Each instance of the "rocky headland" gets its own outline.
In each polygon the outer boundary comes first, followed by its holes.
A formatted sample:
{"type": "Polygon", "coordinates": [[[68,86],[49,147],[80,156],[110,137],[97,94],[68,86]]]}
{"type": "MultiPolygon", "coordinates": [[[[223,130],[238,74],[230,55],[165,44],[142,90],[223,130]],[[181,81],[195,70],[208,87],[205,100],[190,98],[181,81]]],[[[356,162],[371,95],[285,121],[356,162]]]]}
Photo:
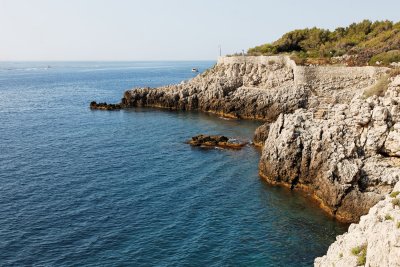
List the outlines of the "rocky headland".
{"type": "MultiPolygon", "coordinates": [[[[320,202],[322,208],[341,221],[350,222],[358,222],[361,216],[375,211],[395,186],[400,177],[400,76],[384,67],[308,66],[298,66],[288,56],[221,57],[215,66],[194,78],[181,84],[154,88],[136,88],[125,92],[120,104],[121,108],[142,107],[154,107],[175,110],[199,110],[235,118],[255,119],[265,122],[255,132],[254,143],[263,149],[259,165],[259,175],[272,184],[283,185],[295,190],[305,190],[320,202]]],[[[328,256],[316,261],[316,265],[329,266],[333,260],[328,251],[328,256]]],[[[362,219],[359,226],[351,226],[350,230],[359,227],[364,227],[362,219]]],[[[348,251],[343,252],[343,262],[348,255],[348,251]]],[[[400,248],[396,245],[395,249],[397,254],[400,248]]],[[[337,247],[339,240],[331,246],[337,247]]],[[[329,251],[340,251],[331,247],[329,251]]]]}

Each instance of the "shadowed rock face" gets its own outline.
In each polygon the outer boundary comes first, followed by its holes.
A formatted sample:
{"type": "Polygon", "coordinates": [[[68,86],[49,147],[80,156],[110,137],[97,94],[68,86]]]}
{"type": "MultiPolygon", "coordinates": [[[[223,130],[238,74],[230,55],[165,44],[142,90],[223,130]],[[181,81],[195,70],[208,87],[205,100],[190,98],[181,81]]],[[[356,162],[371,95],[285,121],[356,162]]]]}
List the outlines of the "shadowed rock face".
{"type": "Polygon", "coordinates": [[[397,161],[400,154],[400,131],[399,94],[400,78],[394,79],[385,97],[373,97],[366,99],[362,96],[364,90],[375,83],[386,69],[370,67],[311,67],[297,66],[288,57],[277,56],[273,57],[244,57],[221,58],[215,66],[204,73],[185,83],[157,88],[140,88],[126,91],[120,105],[125,108],[143,106],[166,108],[173,110],[199,110],[231,117],[263,120],[268,122],[256,130],[254,144],[263,147],[259,165],[260,175],[270,182],[282,184],[294,189],[301,188],[309,191],[320,201],[324,209],[341,220],[355,222],[385,195],[399,179],[399,165],[397,161]]]}

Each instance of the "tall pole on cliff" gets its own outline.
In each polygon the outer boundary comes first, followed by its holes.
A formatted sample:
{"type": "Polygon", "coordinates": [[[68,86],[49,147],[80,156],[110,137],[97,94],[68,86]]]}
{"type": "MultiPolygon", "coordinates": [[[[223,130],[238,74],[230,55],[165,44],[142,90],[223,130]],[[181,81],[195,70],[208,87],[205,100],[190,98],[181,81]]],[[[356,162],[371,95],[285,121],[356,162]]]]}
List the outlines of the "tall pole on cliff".
{"type": "Polygon", "coordinates": [[[222,56],[221,45],[217,46],[219,47],[219,56],[221,57],[222,56]]]}

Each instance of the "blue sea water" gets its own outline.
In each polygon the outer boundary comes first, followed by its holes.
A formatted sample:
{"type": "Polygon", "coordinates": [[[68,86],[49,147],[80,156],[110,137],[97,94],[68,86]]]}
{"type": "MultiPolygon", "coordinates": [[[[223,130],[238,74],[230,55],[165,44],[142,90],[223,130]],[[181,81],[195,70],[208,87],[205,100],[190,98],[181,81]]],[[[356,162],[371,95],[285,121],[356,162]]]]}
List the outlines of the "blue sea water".
{"type": "Polygon", "coordinates": [[[211,149],[205,150],[189,147],[184,141],[197,134],[220,134],[249,140],[260,122],[229,120],[198,112],[175,112],[151,109],[136,109],[120,111],[92,111],[87,107],[92,100],[118,103],[125,89],[138,86],[157,86],[175,83],[194,77],[191,68],[196,67],[203,71],[215,62],[20,62],[2,62],[0,69],[0,266],[311,266],[315,257],[323,255],[336,235],[343,233],[348,227],[329,218],[301,193],[267,185],[258,175],[259,150],[249,146],[239,151],[211,149]]]}

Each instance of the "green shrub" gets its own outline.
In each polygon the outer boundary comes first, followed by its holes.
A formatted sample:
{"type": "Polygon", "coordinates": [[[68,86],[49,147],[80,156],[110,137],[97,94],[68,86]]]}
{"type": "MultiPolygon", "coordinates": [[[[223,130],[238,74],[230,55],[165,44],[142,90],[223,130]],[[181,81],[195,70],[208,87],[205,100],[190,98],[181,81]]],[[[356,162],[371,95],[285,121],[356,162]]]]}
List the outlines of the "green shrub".
{"type": "MultiPolygon", "coordinates": [[[[376,61],[382,61],[384,65],[393,62],[400,61],[400,23],[395,24],[390,21],[380,21],[372,22],[368,20],[364,21],[352,24],[347,27],[339,27],[333,31],[317,28],[296,29],[285,34],[276,41],[251,48],[247,51],[249,55],[270,55],[282,53],[298,53],[303,52],[309,58],[329,58],[346,54],[359,55],[351,64],[356,65],[365,65],[369,63],[375,64],[376,61]]],[[[302,58],[301,55],[295,58],[302,58]]]]}
{"type": "Polygon", "coordinates": [[[400,222],[397,222],[397,228],[400,228],[400,222]]]}
{"type": "Polygon", "coordinates": [[[400,62],[400,50],[393,50],[385,52],[375,55],[370,59],[369,64],[374,65],[378,64],[376,63],[379,62],[381,63],[378,65],[390,65],[390,63],[396,62],[400,62]]]}
{"type": "Polygon", "coordinates": [[[365,243],[364,245],[355,247],[351,250],[351,253],[355,256],[357,256],[357,265],[365,265],[367,252],[367,246],[365,243]]]}
{"type": "Polygon", "coordinates": [[[390,196],[392,198],[396,198],[400,193],[400,191],[395,191],[391,193],[390,196]]]}
{"type": "Polygon", "coordinates": [[[390,214],[386,214],[385,216],[385,220],[393,220],[393,218],[390,214]]]}
{"type": "Polygon", "coordinates": [[[388,88],[389,82],[390,84],[389,76],[387,75],[383,75],[378,81],[378,82],[364,92],[364,96],[367,97],[374,96],[372,95],[382,96],[384,95],[388,88]]]}
{"type": "Polygon", "coordinates": [[[400,199],[396,198],[392,200],[393,207],[398,206],[400,207],[400,199]]]}

